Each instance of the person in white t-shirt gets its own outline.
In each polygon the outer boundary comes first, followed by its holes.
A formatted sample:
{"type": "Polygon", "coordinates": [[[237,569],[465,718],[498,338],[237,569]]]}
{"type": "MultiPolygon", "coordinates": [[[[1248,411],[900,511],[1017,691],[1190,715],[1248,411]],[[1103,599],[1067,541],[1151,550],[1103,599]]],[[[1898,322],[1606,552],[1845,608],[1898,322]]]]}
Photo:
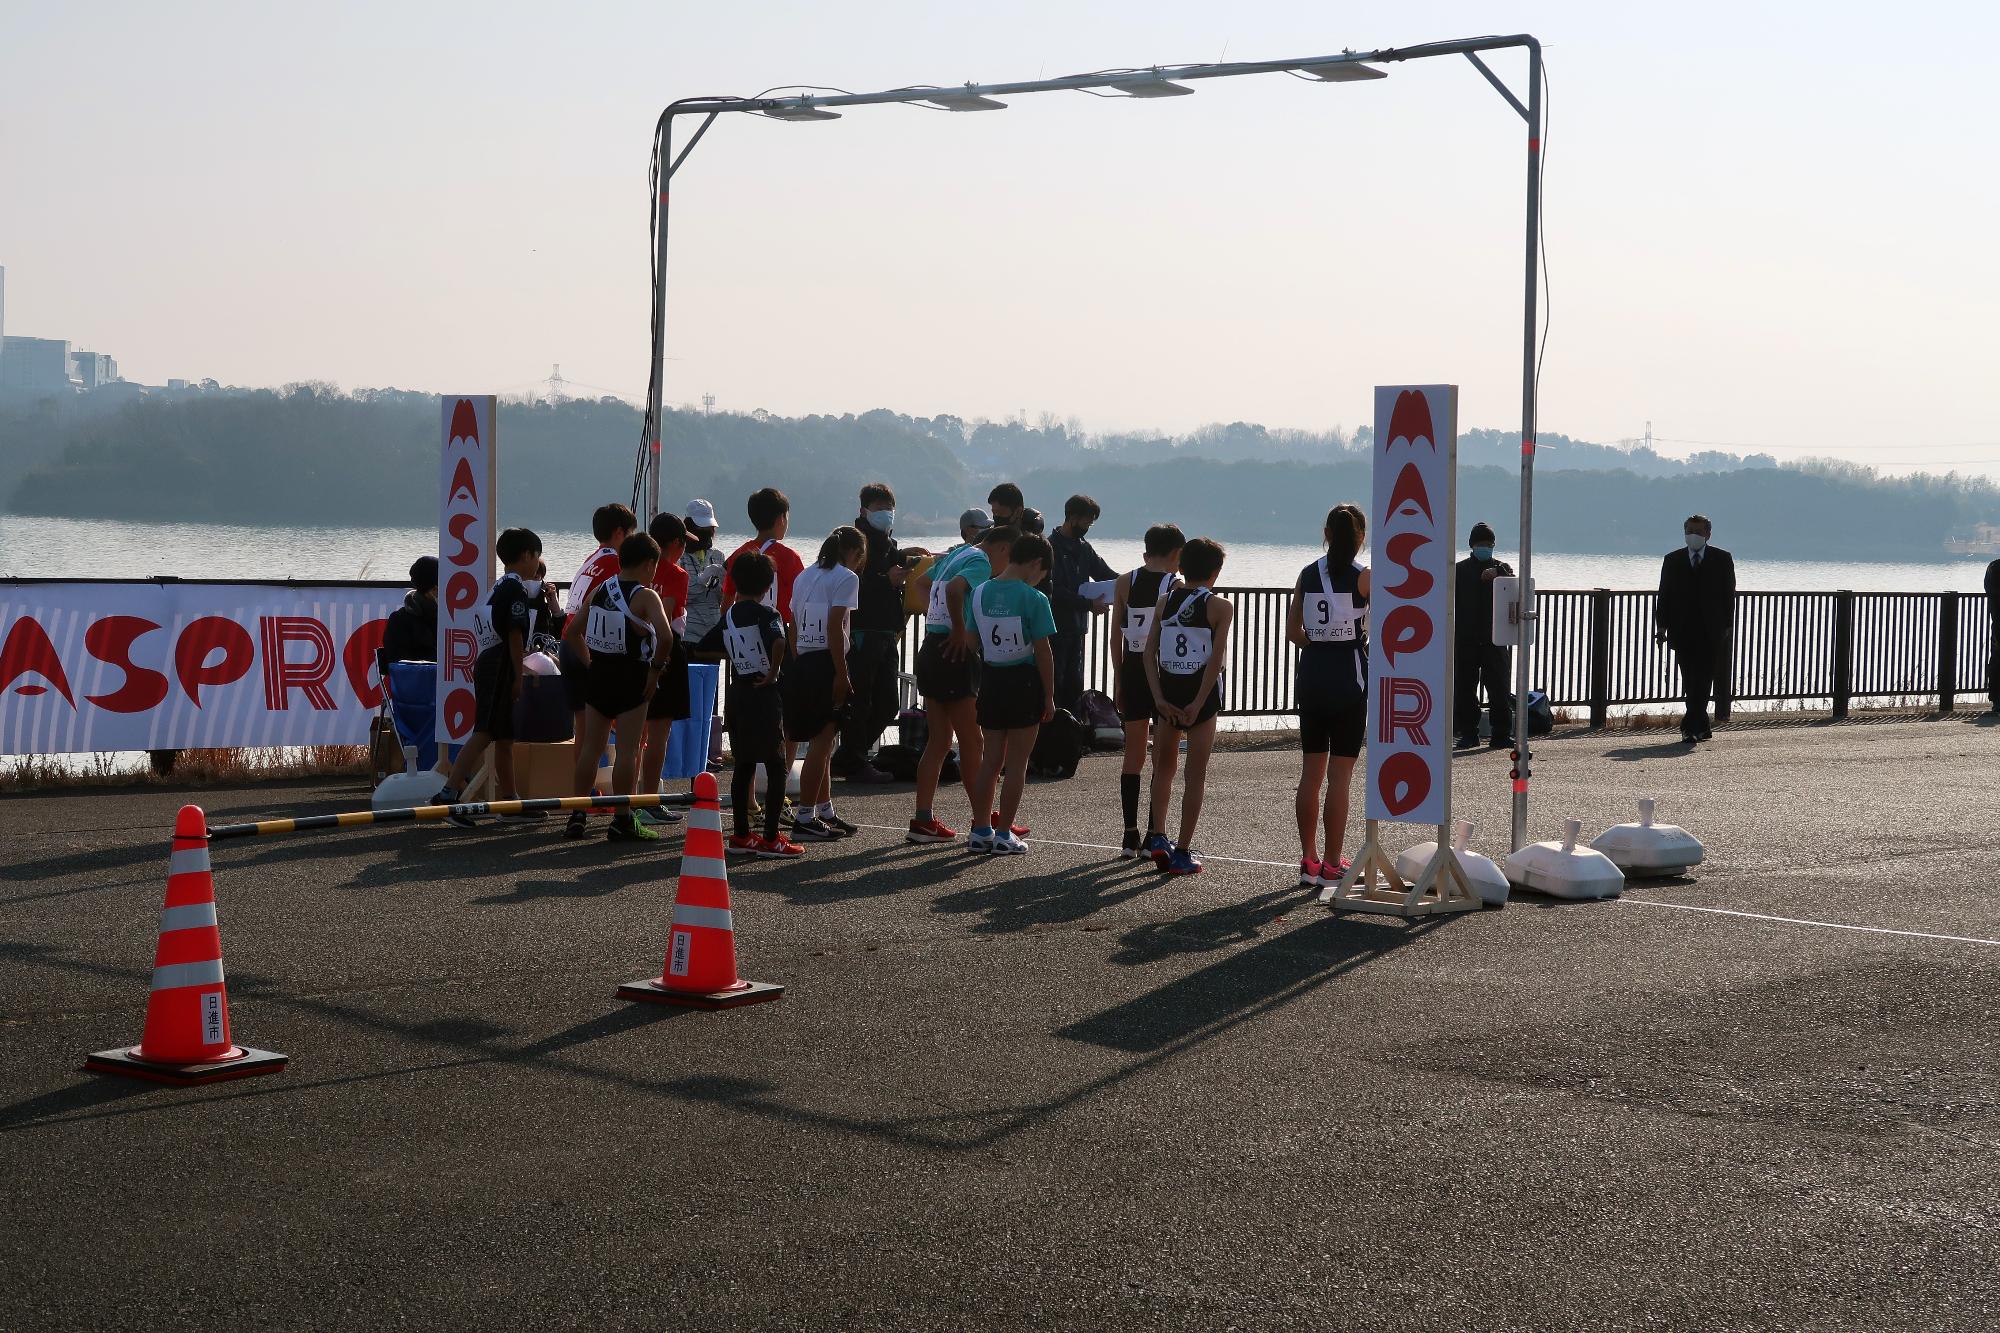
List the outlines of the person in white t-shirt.
{"type": "Polygon", "coordinates": [[[830,768],[834,742],[848,709],[850,689],[848,658],[852,615],[860,603],[860,573],[869,551],[865,537],[855,526],[840,526],[825,539],[815,563],[807,567],[794,579],[787,631],[792,665],[783,678],[783,711],[785,740],[807,746],[793,831],[800,840],[826,840],[853,835],[858,829],[837,815],[831,797],[830,768]]]}

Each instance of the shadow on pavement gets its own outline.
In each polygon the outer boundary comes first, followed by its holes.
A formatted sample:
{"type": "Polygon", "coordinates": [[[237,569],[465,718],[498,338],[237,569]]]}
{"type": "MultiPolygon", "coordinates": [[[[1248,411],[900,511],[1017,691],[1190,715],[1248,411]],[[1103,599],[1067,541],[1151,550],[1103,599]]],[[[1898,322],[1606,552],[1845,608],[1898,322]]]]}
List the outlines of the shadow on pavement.
{"type": "MultiPolygon", "coordinates": [[[[1168,883],[1148,862],[1120,861],[1090,863],[1051,873],[970,886],[937,899],[932,910],[942,913],[985,913],[987,919],[972,928],[977,933],[1011,933],[1042,926],[1072,923],[1168,883]]],[[[980,864],[978,857],[965,856],[959,859],[970,865],[980,864]]]]}
{"type": "Polygon", "coordinates": [[[1682,741],[1676,740],[1669,742],[1611,748],[1604,752],[1606,758],[1619,761],[1632,761],[1657,758],[1666,758],[1692,754],[1700,748],[1682,741]]]}
{"type": "Polygon", "coordinates": [[[1121,949],[1108,960],[1115,965],[1128,966],[1148,964],[1177,954],[1207,952],[1256,939],[1262,935],[1261,927],[1282,920],[1288,912],[1309,906],[1319,890],[1301,887],[1267,892],[1238,903],[1213,908],[1177,920],[1146,923],[1126,933],[1120,940],[1121,949]]]}

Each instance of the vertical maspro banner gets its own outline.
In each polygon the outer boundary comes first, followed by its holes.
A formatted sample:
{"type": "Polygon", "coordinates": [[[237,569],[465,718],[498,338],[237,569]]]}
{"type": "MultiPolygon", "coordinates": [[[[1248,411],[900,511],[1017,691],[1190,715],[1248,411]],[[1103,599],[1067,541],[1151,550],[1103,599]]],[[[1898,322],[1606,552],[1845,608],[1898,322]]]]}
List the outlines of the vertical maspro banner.
{"type": "Polygon", "coordinates": [[[473,732],[475,713],[473,673],[480,646],[476,623],[493,580],[497,485],[496,397],[490,396],[446,396],[441,399],[442,431],[439,548],[437,740],[446,743],[463,743],[473,732]]]}
{"type": "Polygon", "coordinates": [[[1373,498],[1370,514],[1371,588],[1369,612],[1374,631],[1371,645],[1366,814],[1368,819],[1442,825],[1449,819],[1457,387],[1450,385],[1376,387],[1373,498]]]}

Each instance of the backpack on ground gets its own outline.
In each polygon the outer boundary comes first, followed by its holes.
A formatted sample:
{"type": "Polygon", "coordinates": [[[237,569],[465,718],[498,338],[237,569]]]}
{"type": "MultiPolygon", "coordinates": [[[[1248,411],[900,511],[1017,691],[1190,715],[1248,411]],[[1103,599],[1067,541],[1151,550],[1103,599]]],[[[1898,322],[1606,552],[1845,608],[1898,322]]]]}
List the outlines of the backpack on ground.
{"type": "Polygon", "coordinates": [[[1058,709],[1050,721],[1042,725],[1029,759],[1028,769],[1031,775],[1042,778],[1067,779],[1075,773],[1084,754],[1091,744],[1091,731],[1070,712],[1058,709]]]}
{"type": "Polygon", "coordinates": [[[1122,748],[1124,740],[1123,726],[1112,699],[1100,690],[1086,690],[1079,697],[1075,713],[1091,734],[1093,748],[1106,749],[1122,748]]]}
{"type": "Polygon", "coordinates": [[[877,768],[899,782],[910,782],[915,780],[922,751],[903,744],[881,745],[877,750],[873,762],[877,768]]]}
{"type": "Polygon", "coordinates": [[[1530,737],[1551,734],[1554,726],[1554,714],[1546,692],[1539,690],[1531,690],[1528,697],[1527,718],[1527,733],[1530,737]]]}

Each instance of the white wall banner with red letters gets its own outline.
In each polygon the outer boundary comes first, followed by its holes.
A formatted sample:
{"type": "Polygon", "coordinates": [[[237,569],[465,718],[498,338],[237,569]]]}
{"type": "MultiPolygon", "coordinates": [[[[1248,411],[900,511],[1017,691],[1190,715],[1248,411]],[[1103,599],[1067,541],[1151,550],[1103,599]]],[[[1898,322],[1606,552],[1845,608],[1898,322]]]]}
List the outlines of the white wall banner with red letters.
{"type": "Polygon", "coordinates": [[[439,551],[437,740],[444,743],[462,743],[470,737],[475,723],[474,664],[480,650],[478,624],[494,578],[495,523],[497,516],[497,399],[492,396],[445,396],[440,399],[442,427],[439,551]]]}
{"type": "Polygon", "coordinates": [[[403,588],[159,581],[58,582],[0,581],[0,754],[19,755],[85,752],[364,743],[382,691],[375,659],[388,614],[402,604],[403,588]]]}
{"type": "Polygon", "coordinates": [[[1455,537],[1456,385],[1376,387],[1372,503],[1370,514],[1370,713],[1366,744],[1367,819],[1443,825],[1449,819],[1455,537]]]}

